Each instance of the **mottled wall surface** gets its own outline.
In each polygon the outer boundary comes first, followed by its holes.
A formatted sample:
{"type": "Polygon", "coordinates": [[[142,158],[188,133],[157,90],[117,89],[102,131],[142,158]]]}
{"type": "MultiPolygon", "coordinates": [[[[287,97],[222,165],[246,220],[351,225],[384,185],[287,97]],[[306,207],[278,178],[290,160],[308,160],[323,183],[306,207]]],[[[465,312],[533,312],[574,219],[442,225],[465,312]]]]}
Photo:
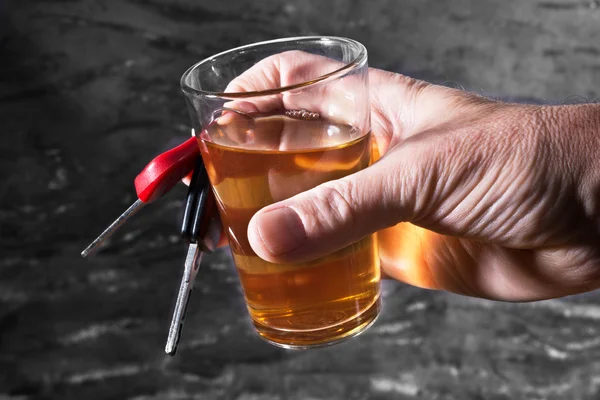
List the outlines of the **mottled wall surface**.
{"type": "Polygon", "coordinates": [[[226,250],[206,259],[189,310],[181,351],[175,358],[166,357],[162,350],[186,249],[177,236],[184,189],[178,186],[168,197],[137,215],[103,253],[85,261],[78,253],[103,227],[135,200],[132,179],[153,155],[188,136],[188,119],[177,83],[187,66],[207,56],[243,43],[292,35],[332,34],[357,38],[369,48],[371,65],[492,95],[555,102],[575,96],[591,100],[600,96],[600,5],[597,1],[551,0],[273,1],[114,0],[0,1],[0,143],[0,399],[576,399],[600,399],[600,293],[532,304],[503,304],[420,290],[389,281],[385,285],[385,309],[380,319],[365,335],[339,346],[308,352],[289,352],[269,346],[256,337],[249,324],[235,273],[226,250]]]}

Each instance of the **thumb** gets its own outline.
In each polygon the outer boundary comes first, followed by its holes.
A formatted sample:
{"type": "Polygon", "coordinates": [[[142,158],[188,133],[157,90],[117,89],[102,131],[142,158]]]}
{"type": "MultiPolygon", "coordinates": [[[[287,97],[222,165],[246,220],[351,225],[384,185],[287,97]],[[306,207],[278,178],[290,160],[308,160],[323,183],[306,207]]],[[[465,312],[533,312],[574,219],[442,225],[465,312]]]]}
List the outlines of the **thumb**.
{"type": "MultiPolygon", "coordinates": [[[[397,148],[391,151],[383,158],[368,168],[341,179],[328,182],[278,203],[267,206],[254,215],[248,226],[248,237],[253,250],[262,258],[271,262],[280,263],[308,261],[334,252],[384,228],[392,226],[410,216],[414,196],[403,194],[403,188],[412,187],[406,180],[416,175],[407,170],[408,164],[401,148],[397,148]]],[[[418,170],[419,166],[411,166],[413,170],[418,170]]]]}

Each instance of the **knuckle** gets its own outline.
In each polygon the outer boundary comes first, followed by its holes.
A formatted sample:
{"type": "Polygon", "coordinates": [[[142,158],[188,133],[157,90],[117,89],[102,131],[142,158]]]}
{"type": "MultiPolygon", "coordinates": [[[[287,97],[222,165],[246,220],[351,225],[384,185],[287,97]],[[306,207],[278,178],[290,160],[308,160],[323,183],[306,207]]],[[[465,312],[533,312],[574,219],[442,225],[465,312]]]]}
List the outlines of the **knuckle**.
{"type": "Polygon", "coordinates": [[[354,208],[356,196],[355,186],[348,181],[343,182],[336,181],[329,182],[319,187],[317,194],[317,215],[319,215],[319,221],[329,229],[337,229],[343,226],[345,228],[352,228],[355,224],[355,217],[354,208]]]}
{"type": "Polygon", "coordinates": [[[439,178],[446,169],[439,166],[445,156],[432,157],[430,153],[421,151],[409,145],[400,150],[396,162],[388,166],[389,173],[382,176],[383,181],[380,185],[384,190],[385,209],[388,210],[394,221],[404,221],[409,215],[413,221],[420,221],[428,215],[432,215],[439,206],[442,199],[440,197],[443,189],[440,185],[441,180],[439,178]],[[417,163],[408,161],[415,158],[419,159],[417,163]]]}

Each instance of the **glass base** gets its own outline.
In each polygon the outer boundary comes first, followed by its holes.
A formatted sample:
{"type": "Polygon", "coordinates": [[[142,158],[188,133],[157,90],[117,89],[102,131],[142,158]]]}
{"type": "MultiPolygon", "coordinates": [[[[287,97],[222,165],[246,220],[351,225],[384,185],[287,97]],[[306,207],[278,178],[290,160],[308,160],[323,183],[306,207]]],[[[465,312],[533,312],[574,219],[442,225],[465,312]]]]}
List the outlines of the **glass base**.
{"type": "Polygon", "coordinates": [[[357,336],[363,332],[375,322],[381,310],[381,298],[379,297],[371,306],[351,320],[342,323],[338,325],[328,327],[324,329],[296,331],[284,330],[275,329],[264,325],[254,320],[253,322],[259,335],[262,339],[275,346],[287,349],[300,350],[319,348],[326,347],[343,342],[349,339],[357,336]]]}

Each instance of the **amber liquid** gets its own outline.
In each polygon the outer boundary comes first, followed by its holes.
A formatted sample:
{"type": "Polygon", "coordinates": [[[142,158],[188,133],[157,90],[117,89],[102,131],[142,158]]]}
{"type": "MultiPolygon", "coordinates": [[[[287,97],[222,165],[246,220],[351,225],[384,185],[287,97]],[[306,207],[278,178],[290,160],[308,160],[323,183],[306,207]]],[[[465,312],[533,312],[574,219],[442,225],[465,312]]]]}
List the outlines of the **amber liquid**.
{"type": "Polygon", "coordinates": [[[225,124],[213,124],[203,133],[200,147],[218,203],[222,221],[227,232],[231,250],[236,264],[250,314],[259,334],[269,342],[288,348],[305,348],[330,344],[359,333],[373,322],[380,309],[379,260],[375,236],[366,238],[328,256],[309,262],[294,264],[276,264],[264,261],[254,253],[247,240],[247,230],[250,219],[259,209],[330,180],[337,179],[367,167],[371,161],[371,134],[360,132],[350,126],[335,124],[321,120],[299,120],[279,115],[256,116],[251,123],[243,119],[228,120],[225,124]]]}

